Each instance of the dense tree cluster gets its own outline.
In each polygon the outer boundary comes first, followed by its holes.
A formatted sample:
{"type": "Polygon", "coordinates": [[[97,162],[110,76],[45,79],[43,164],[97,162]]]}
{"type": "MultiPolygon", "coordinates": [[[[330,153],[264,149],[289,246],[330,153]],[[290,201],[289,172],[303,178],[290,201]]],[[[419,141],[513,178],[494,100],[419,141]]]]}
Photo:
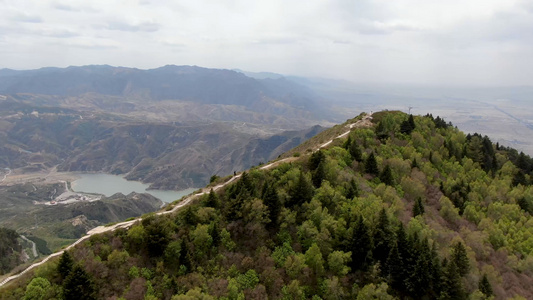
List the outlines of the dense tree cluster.
{"type": "Polygon", "coordinates": [[[146,218],[129,229],[91,237],[85,244],[65,253],[58,262],[36,272],[35,278],[1,294],[4,298],[31,297],[39,288],[52,298],[67,298],[73,292],[90,298],[161,299],[477,299],[501,298],[520,294],[527,298],[533,297],[533,220],[531,216],[533,188],[529,185],[531,174],[524,172],[525,183],[514,184],[513,179],[521,167],[509,160],[510,151],[486,142],[487,138],[476,135],[467,136],[438,117],[413,117],[400,113],[375,113],[377,127],[355,129],[343,140],[335,141],[329,148],[309,152],[291,163],[283,163],[269,170],[253,169],[242,174],[241,179],[216,192],[212,191],[176,214],[146,218]]]}
{"type": "Polygon", "coordinates": [[[4,228],[0,228],[0,275],[10,271],[10,270],[21,262],[20,253],[22,248],[18,240],[19,236],[15,231],[10,229],[4,228]]]}

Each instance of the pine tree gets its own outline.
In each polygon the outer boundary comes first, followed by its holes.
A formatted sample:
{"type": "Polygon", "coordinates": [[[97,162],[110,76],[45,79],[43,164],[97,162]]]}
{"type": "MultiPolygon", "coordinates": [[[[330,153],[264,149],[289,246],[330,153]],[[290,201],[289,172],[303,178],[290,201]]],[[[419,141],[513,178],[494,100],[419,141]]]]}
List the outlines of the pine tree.
{"type": "Polygon", "coordinates": [[[65,279],[63,282],[63,298],[67,300],[73,299],[88,300],[96,299],[95,287],[88,273],[80,266],[76,265],[65,279]]]}
{"type": "Polygon", "coordinates": [[[443,267],[439,258],[436,247],[434,242],[431,248],[431,281],[430,292],[431,298],[436,299],[440,293],[442,289],[442,283],[444,279],[443,267]]]}
{"type": "Polygon", "coordinates": [[[390,223],[385,209],[383,208],[380,212],[377,225],[373,237],[374,246],[373,253],[373,258],[381,263],[381,267],[382,273],[386,274],[387,266],[387,260],[389,256],[391,249],[393,241],[393,234],[390,228],[390,223]]]}
{"type": "Polygon", "coordinates": [[[406,120],[402,122],[400,126],[400,132],[403,134],[410,135],[414,128],[410,126],[412,125],[406,120]]]}
{"type": "Polygon", "coordinates": [[[246,191],[248,191],[251,196],[255,196],[254,195],[255,190],[254,185],[251,180],[248,173],[247,172],[243,172],[241,176],[241,178],[238,183],[238,185],[240,184],[242,189],[246,189],[246,191]]]}
{"type": "Polygon", "coordinates": [[[486,274],[485,273],[479,283],[479,290],[488,297],[492,296],[493,294],[492,286],[491,286],[490,282],[489,282],[486,274]]]}
{"type": "Polygon", "coordinates": [[[264,188],[262,199],[264,204],[268,207],[269,211],[269,217],[270,221],[268,225],[271,228],[275,228],[278,223],[278,217],[280,213],[281,209],[281,203],[279,199],[278,195],[273,185],[265,183],[264,188]]]}
{"type": "Polygon", "coordinates": [[[184,210],[182,214],[182,219],[184,223],[184,225],[188,225],[191,226],[197,223],[197,218],[196,213],[192,206],[187,206],[184,210]]]}
{"type": "MultiPolygon", "coordinates": [[[[228,203],[226,206],[226,218],[231,221],[235,221],[240,219],[241,217],[242,219],[242,209],[246,200],[248,200],[251,196],[248,190],[243,188],[239,188],[240,192],[233,198],[228,199],[228,203]]],[[[237,185],[239,184],[238,182],[237,185]]]]}
{"type": "Polygon", "coordinates": [[[182,265],[186,268],[186,272],[190,272],[191,270],[191,264],[188,246],[187,245],[184,239],[183,241],[182,239],[180,247],[180,252],[179,259],[180,265],[182,265]]]}
{"type": "Polygon", "coordinates": [[[408,289],[410,293],[414,298],[419,299],[430,292],[431,279],[432,269],[431,270],[432,264],[431,253],[427,239],[417,242],[417,244],[412,246],[417,248],[418,252],[415,258],[413,268],[413,272],[408,275],[407,282],[408,289]]]}
{"type": "Polygon", "coordinates": [[[362,152],[360,148],[357,144],[356,141],[352,141],[350,146],[349,147],[349,152],[352,158],[357,161],[360,162],[362,161],[362,152]]]}
{"type": "Polygon", "coordinates": [[[377,137],[382,141],[388,138],[389,137],[389,133],[387,131],[383,122],[384,121],[380,121],[376,127],[375,132],[377,137]]]}
{"type": "Polygon", "coordinates": [[[220,231],[218,227],[218,223],[215,221],[210,224],[208,233],[212,238],[212,244],[214,248],[217,248],[220,244],[221,240],[220,231]]]}
{"type": "Polygon", "coordinates": [[[68,251],[64,251],[59,260],[57,268],[58,272],[60,275],[62,279],[64,279],[69,275],[73,268],[74,264],[74,262],[69,252],[68,251]]]}
{"type": "Polygon", "coordinates": [[[326,173],[325,175],[325,170],[324,161],[321,161],[318,166],[312,173],[312,177],[313,185],[317,188],[319,188],[321,185],[323,180],[324,180],[326,173]]]}
{"type": "Polygon", "coordinates": [[[527,173],[528,172],[530,168],[528,160],[523,152],[520,152],[516,165],[517,167],[527,173]]]}
{"type": "Polygon", "coordinates": [[[449,261],[446,266],[446,270],[444,276],[443,287],[439,299],[462,300],[467,298],[466,293],[462,284],[461,276],[459,272],[459,268],[457,266],[454,261],[449,261]]]}
{"type": "Polygon", "coordinates": [[[524,197],[522,197],[517,200],[517,203],[520,207],[523,210],[530,213],[531,214],[533,214],[533,205],[524,197]]]}
{"type": "Polygon", "coordinates": [[[308,166],[311,171],[313,171],[318,168],[319,164],[323,162],[325,159],[325,155],[322,150],[315,151],[317,152],[312,153],[308,161],[308,166]]]}
{"type": "Polygon", "coordinates": [[[216,194],[212,188],[211,188],[209,193],[208,196],[207,200],[205,204],[206,207],[209,207],[218,208],[218,198],[216,194]]]}
{"type": "Polygon", "coordinates": [[[392,185],[394,184],[394,180],[391,169],[389,165],[386,165],[379,177],[382,183],[386,184],[387,185],[392,185]]]}
{"type": "Polygon", "coordinates": [[[372,152],[367,159],[365,163],[365,172],[372,175],[378,175],[379,173],[379,172],[376,159],[374,153],[372,152]]]}
{"type": "Polygon", "coordinates": [[[392,288],[401,292],[405,291],[403,263],[403,260],[399,253],[398,247],[396,243],[393,244],[386,262],[388,279],[389,284],[392,288]]]}
{"type": "Polygon", "coordinates": [[[415,217],[423,214],[425,209],[423,204],[422,199],[421,197],[418,197],[415,201],[413,209],[413,217],[415,217]]]}
{"type": "Polygon", "coordinates": [[[452,259],[453,263],[457,266],[458,270],[458,274],[461,276],[465,276],[469,272],[470,268],[469,261],[466,251],[466,250],[462,242],[458,242],[453,246],[452,255],[452,259]]]}
{"type": "Polygon", "coordinates": [[[522,170],[518,170],[515,174],[512,181],[512,185],[515,186],[521,185],[526,186],[528,184],[524,174],[522,170]]]}
{"type": "Polygon", "coordinates": [[[419,168],[418,162],[417,162],[416,158],[414,158],[411,164],[411,168],[419,168]]]}
{"type": "Polygon", "coordinates": [[[348,137],[345,142],[344,142],[342,147],[347,150],[349,150],[350,147],[353,141],[352,140],[351,135],[348,135],[348,137]]]}
{"type": "Polygon", "coordinates": [[[406,279],[412,272],[413,265],[414,265],[412,256],[414,247],[412,245],[406,234],[404,227],[401,222],[396,232],[396,242],[398,254],[401,259],[400,261],[401,265],[398,269],[398,273],[396,275],[399,281],[401,277],[401,282],[397,282],[400,291],[407,292],[406,279]]]}
{"type": "Polygon", "coordinates": [[[411,114],[410,113],[408,120],[408,122],[410,126],[412,129],[413,131],[416,127],[416,124],[415,124],[413,115],[411,114]]]}
{"type": "Polygon", "coordinates": [[[359,196],[359,190],[355,181],[356,180],[352,178],[346,190],[346,198],[348,199],[352,199],[355,197],[359,196]]]}
{"type": "Polygon", "coordinates": [[[484,157],[483,152],[483,143],[481,138],[477,135],[472,135],[467,144],[466,153],[469,158],[470,158],[475,162],[482,164],[483,162],[484,157]]]}
{"type": "Polygon", "coordinates": [[[290,189],[289,194],[290,198],[287,204],[290,207],[302,204],[311,200],[313,193],[312,186],[307,179],[304,172],[300,170],[298,179],[296,182],[294,187],[290,189]]]}
{"type": "Polygon", "coordinates": [[[366,270],[371,263],[372,259],[372,242],[369,230],[362,216],[359,216],[358,220],[357,220],[352,234],[349,238],[348,245],[348,251],[352,251],[352,258],[351,265],[352,271],[359,270],[366,270]]]}

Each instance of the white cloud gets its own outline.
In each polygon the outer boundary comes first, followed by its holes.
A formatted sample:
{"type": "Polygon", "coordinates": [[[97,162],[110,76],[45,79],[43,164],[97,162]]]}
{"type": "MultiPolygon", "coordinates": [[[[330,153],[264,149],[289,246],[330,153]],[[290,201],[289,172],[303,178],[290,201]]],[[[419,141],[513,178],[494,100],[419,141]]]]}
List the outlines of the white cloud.
{"type": "Polygon", "coordinates": [[[507,0],[457,0],[437,1],[415,0],[345,0],[323,1],[319,0],[267,1],[227,0],[213,1],[197,0],[171,1],[138,1],[97,0],[89,2],[81,0],[60,1],[0,0],[5,17],[0,20],[0,35],[2,43],[10,45],[10,50],[0,50],[0,66],[21,69],[55,66],[93,64],[107,64],[147,68],[170,64],[194,64],[208,67],[237,68],[254,71],[271,71],[291,74],[342,78],[361,82],[415,82],[435,84],[533,84],[533,77],[523,69],[533,69],[533,60],[529,57],[533,46],[533,6],[529,1],[507,0]],[[62,51],[68,55],[57,55],[56,51],[62,51]]]}

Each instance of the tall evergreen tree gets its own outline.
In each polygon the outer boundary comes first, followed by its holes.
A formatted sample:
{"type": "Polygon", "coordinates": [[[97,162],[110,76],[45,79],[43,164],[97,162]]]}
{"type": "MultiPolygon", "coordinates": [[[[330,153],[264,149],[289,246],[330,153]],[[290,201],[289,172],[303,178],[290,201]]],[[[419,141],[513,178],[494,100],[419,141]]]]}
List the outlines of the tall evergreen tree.
{"type": "Polygon", "coordinates": [[[396,242],[398,250],[399,256],[401,259],[401,267],[397,276],[402,279],[400,287],[400,291],[407,292],[406,280],[412,272],[414,265],[413,253],[415,249],[412,244],[405,231],[404,227],[401,222],[396,232],[396,242]]]}
{"type": "Polygon", "coordinates": [[[484,159],[483,148],[483,143],[481,138],[477,135],[473,135],[468,141],[466,151],[467,156],[473,160],[475,162],[482,164],[484,159]]]}
{"type": "Polygon", "coordinates": [[[424,207],[421,196],[416,198],[413,208],[413,217],[415,217],[423,214],[425,210],[424,207]]]}
{"type": "Polygon", "coordinates": [[[527,212],[528,212],[533,215],[533,206],[530,201],[529,201],[524,197],[522,197],[517,200],[517,204],[519,205],[521,209],[527,212]]]}
{"type": "Polygon", "coordinates": [[[372,175],[377,175],[379,174],[379,170],[378,168],[376,159],[374,153],[372,152],[368,157],[365,163],[365,172],[372,175]]]}
{"type": "Polygon", "coordinates": [[[180,215],[182,216],[182,218],[184,225],[188,225],[190,226],[195,225],[197,221],[197,217],[195,209],[191,206],[187,206],[180,215]]]}
{"type": "Polygon", "coordinates": [[[418,242],[417,245],[412,245],[418,249],[414,262],[412,269],[413,270],[406,279],[409,292],[415,299],[420,299],[429,294],[430,290],[431,283],[432,267],[431,254],[429,246],[427,239],[418,242]]]}
{"type": "Polygon", "coordinates": [[[467,299],[466,293],[463,286],[460,273],[459,274],[459,269],[453,260],[448,262],[446,266],[446,271],[444,272],[444,276],[443,287],[439,299],[446,300],[450,299],[451,300],[462,300],[467,299]]]}
{"type": "Polygon", "coordinates": [[[262,197],[264,205],[268,206],[269,214],[270,223],[268,224],[270,228],[275,228],[278,223],[278,219],[281,209],[281,203],[279,199],[278,195],[274,186],[265,182],[263,195],[262,197]]]}
{"type": "Polygon", "coordinates": [[[386,165],[379,177],[382,183],[386,184],[387,185],[392,185],[394,184],[394,180],[391,169],[389,165],[386,165]]]}
{"type": "MultiPolygon", "coordinates": [[[[240,192],[233,198],[228,199],[228,204],[227,202],[225,213],[226,211],[226,218],[230,221],[234,221],[238,220],[243,217],[242,216],[242,209],[246,200],[250,199],[252,197],[251,196],[248,190],[244,188],[239,188],[240,192]]],[[[237,185],[239,184],[238,182],[237,185]]]]}
{"type": "Polygon", "coordinates": [[[352,143],[352,140],[351,135],[348,135],[348,137],[345,142],[344,142],[342,147],[347,150],[349,150],[350,147],[352,143]]]}
{"type": "Polygon", "coordinates": [[[241,188],[246,189],[246,191],[248,191],[251,196],[255,196],[254,192],[255,192],[254,184],[253,183],[250,178],[248,173],[247,172],[243,172],[239,181],[238,184],[241,184],[241,188]]]}
{"type": "Polygon", "coordinates": [[[218,198],[216,194],[212,188],[211,188],[206,201],[205,206],[207,207],[218,208],[218,198]]]}
{"type": "Polygon", "coordinates": [[[300,205],[311,200],[313,194],[313,190],[312,186],[307,179],[303,170],[300,170],[298,179],[295,183],[295,186],[289,190],[289,199],[288,203],[287,203],[289,207],[300,205]]]}
{"type": "Polygon", "coordinates": [[[466,250],[462,242],[458,242],[453,246],[452,255],[452,260],[454,263],[458,268],[458,272],[460,276],[464,276],[469,273],[470,267],[469,261],[466,250]]]}
{"type": "Polygon", "coordinates": [[[483,169],[487,172],[494,171],[492,172],[496,171],[497,167],[495,153],[492,142],[488,136],[484,136],[482,139],[482,144],[483,160],[482,165],[483,169]]]}
{"type": "Polygon", "coordinates": [[[312,153],[308,161],[308,166],[311,171],[312,171],[318,168],[319,164],[325,160],[325,155],[323,151],[321,149],[317,151],[313,153],[312,153]]]}
{"type": "Polygon", "coordinates": [[[321,161],[318,166],[312,173],[312,177],[313,185],[317,188],[319,188],[321,185],[326,175],[324,163],[324,161],[321,161]]]}
{"type": "Polygon", "coordinates": [[[431,279],[430,294],[431,298],[436,299],[440,295],[442,288],[442,283],[444,279],[444,276],[441,262],[436,249],[435,243],[432,244],[431,251],[431,279]]]}
{"type": "Polygon", "coordinates": [[[374,259],[380,262],[382,271],[386,273],[387,268],[387,260],[389,256],[393,242],[393,234],[390,228],[390,223],[385,209],[384,208],[379,212],[378,223],[376,229],[373,236],[374,247],[373,252],[373,259],[374,259]]]}
{"type": "Polygon", "coordinates": [[[411,168],[419,168],[418,162],[417,162],[416,158],[414,158],[411,164],[411,168]]]}
{"type": "Polygon", "coordinates": [[[389,136],[389,132],[387,132],[387,129],[386,129],[383,121],[380,121],[376,127],[375,132],[377,137],[382,141],[386,140],[389,136]]]}
{"type": "Polygon", "coordinates": [[[391,287],[396,290],[402,293],[405,291],[403,263],[403,260],[399,253],[398,247],[396,243],[393,243],[392,247],[389,253],[386,264],[388,273],[388,281],[391,287]]]}
{"type": "Polygon", "coordinates": [[[400,132],[403,134],[409,135],[413,131],[415,127],[414,120],[412,115],[410,115],[408,119],[408,120],[403,121],[400,126],[400,132]]]}
{"type": "Polygon", "coordinates": [[[493,295],[493,292],[492,287],[488,279],[486,274],[485,273],[479,283],[479,289],[485,296],[489,297],[493,295]]]}
{"type": "Polygon", "coordinates": [[[59,260],[57,268],[58,272],[63,280],[69,275],[73,268],[74,264],[72,257],[68,251],[64,251],[59,260]]]}
{"type": "Polygon", "coordinates": [[[517,167],[527,173],[530,171],[530,166],[529,161],[526,156],[523,152],[520,152],[516,165],[517,167]]]}
{"type": "Polygon", "coordinates": [[[518,170],[515,174],[512,181],[512,185],[515,186],[521,185],[526,186],[528,185],[528,183],[524,174],[522,170],[518,170]]]}
{"type": "Polygon", "coordinates": [[[190,272],[192,269],[189,251],[188,247],[184,239],[181,241],[179,259],[180,265],[182,265],[186,268],[186,272],[190,272]]]}
{"type": "Polygon", "coordinates": [[[96,293],[94,285],[89,275],[80,265],[76,265],[65,279],[63,282],[63,298],[67,300],[72,300],[76,299],[83,300],[89,300],[96,299],[96,293]]]}
{"type": "Polygon", "coordinates": [[[350,154],[352,158],[353,159],[359,162],[363,161],[362,160],[362,152],[359,146],[360,145],[357,145],[356,141],[352,141],[348,149],[350,154]]]}
{"type": "Polygon", "coordinates": [[[416,127],[416,126],[413,115],[411,114],[410,113],[408,120],[408,122],[410,126],[412,129],[413,131],[416,127]]]}
{"type": "Polygon", "coordinates": [[[362,216],[359,216],[355,224],[351,237],[349,237],[348,246],[348,251],[352,251],[352,256],[351,267],[353,271],[358,270],[366,270],[372,261],[372,242],[369,230],[362,216]]]}
{"type": "Polygon", "coordinates": [[[354,178],[353,177],[350,181],[346,190],[346,198],[348,199],[352,199],[355,197],[359,196],[359,190],[354,178]]]}
{"type": "Polygon", "coordinates": [[[218,226],[218,222],[215,221],[211,223],[209,227],[208,232],[212,239],[212,244],[214,248],[216,248],[220,245],[221,239],[220,231],[218,226]]]}

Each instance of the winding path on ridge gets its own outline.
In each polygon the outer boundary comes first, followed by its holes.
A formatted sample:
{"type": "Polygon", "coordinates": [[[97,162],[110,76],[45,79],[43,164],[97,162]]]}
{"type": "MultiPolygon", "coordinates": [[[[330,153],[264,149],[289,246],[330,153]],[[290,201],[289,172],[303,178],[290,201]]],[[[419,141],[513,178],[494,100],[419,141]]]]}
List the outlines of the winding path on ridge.
{"type": "MultiPolygon", "coordinates": [[[[66,251],[76,246],[76,245],[89,238],[93,235],[116,230],[118,228],[129,228],[135,223],[141,220],[143,218],[139,217],[133,220],[117,223],[110,226],[99,226],[87,232],[87,234],[79,239],[75,242],[64,249],[50,255],[41,261],[33,264],[29,266],[20,273],[10,276],[0,282],[0,287],[4,286],[7,283],[23,275],[33,269],[43,264],[52,258],[62,255],[66,251]]],[[[231,183],[242,176],[239,173],[227,181],[216,186],[208,188],[203,188],[200,192],[189,196],[173,207],[173,209],[166,211],[157,212],[156,215],[164,215],[173,213],[192,202],[192,201],[198,197],[208,193],[212,189],[215,191],[231,183]]],[[[353,128],[371,127],[372,114],[367,114],[360,120],[354,123],[346,125],[347,131],[341,134],[321,145],[316,149],[314,151],[324,148],[331,144],[335,139],[342,138],[348,135],[353,128]]],[[[265,170],[274,167],[282,163],[296,160],[296,157],[289,157],[271,163],[261,167],[258,169],[265,170]]]]}

